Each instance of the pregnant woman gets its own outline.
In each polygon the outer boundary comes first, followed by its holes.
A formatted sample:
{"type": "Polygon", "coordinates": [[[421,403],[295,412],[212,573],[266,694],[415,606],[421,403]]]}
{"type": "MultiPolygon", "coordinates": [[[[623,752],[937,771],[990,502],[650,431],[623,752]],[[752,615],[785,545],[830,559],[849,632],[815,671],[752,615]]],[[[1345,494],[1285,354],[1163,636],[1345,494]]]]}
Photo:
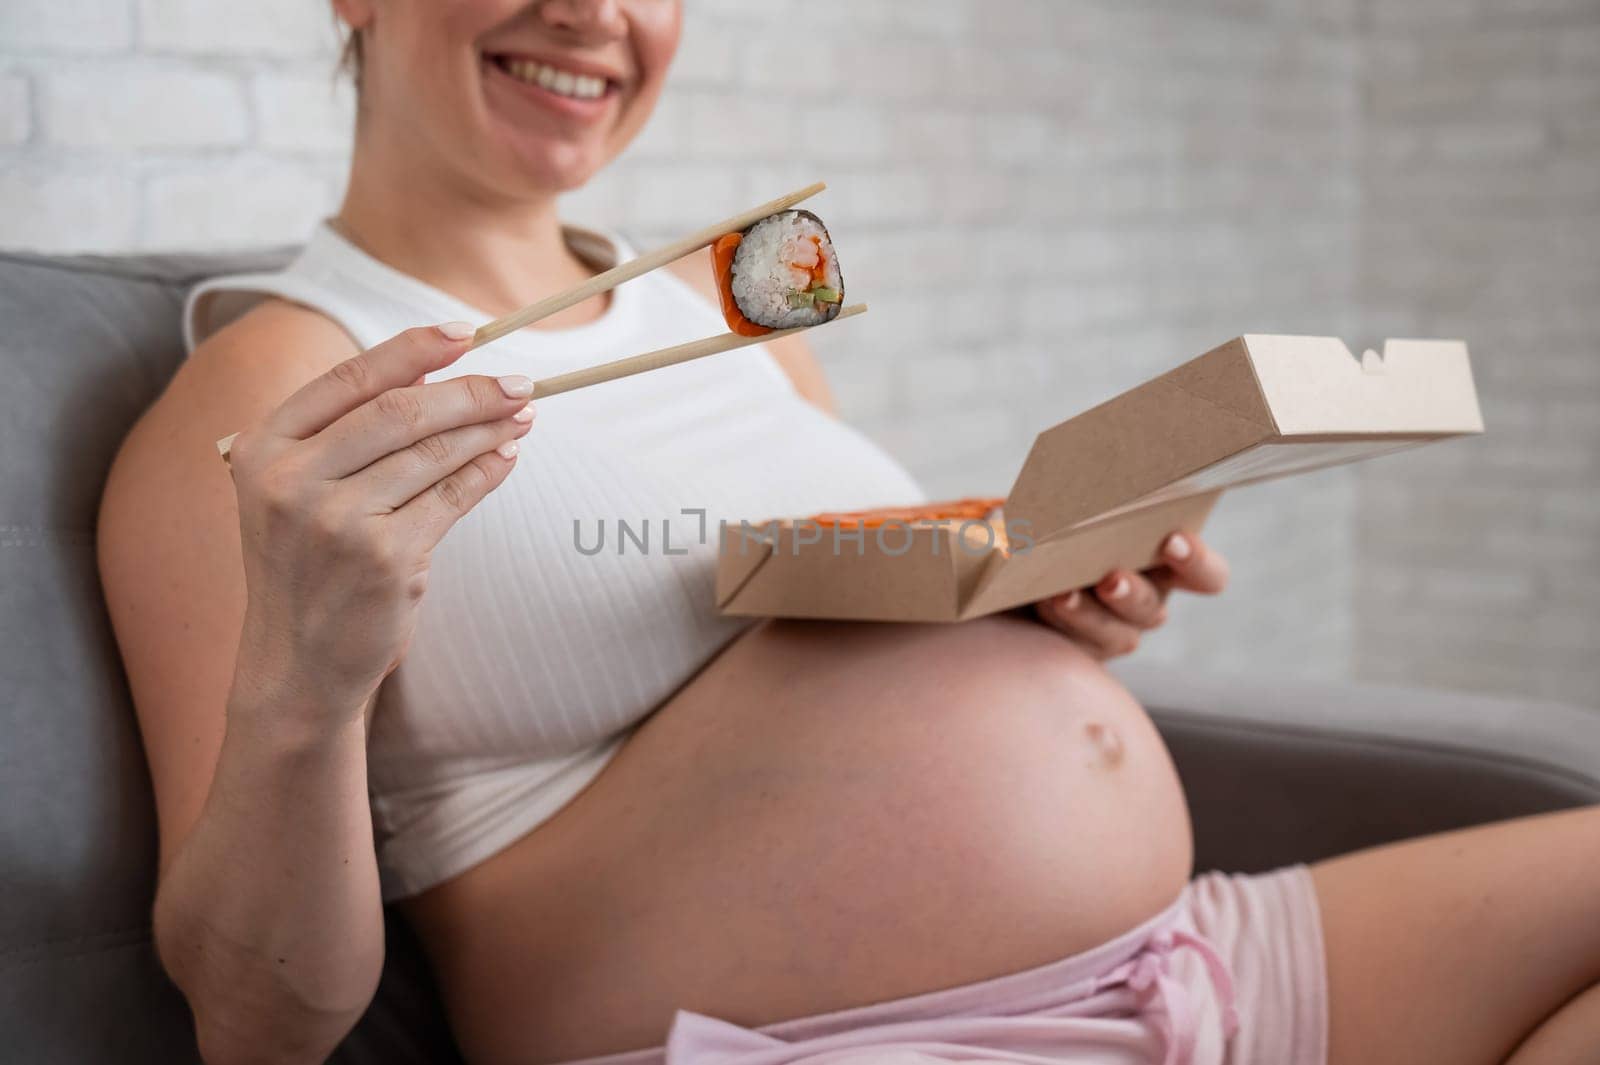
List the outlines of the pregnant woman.
{"type": "Polygon", "coordinates": [[[1600,816],[1593,809],[1495,826],[1260,876],[1192,879],[1187,808],[1166,752],[1140,706],[1099,665],[1163,620],[1168,589],[1219,590],[1225,564],[1196,537],[1174,534],[1159,570],[1120,574],[1022,613],[950,627],[738,622],[715,615],[710,543],[680,555],[577,551],[572,528],[622,520],[760,517],[917,502],[919,490],[889,457],[833,418],[818,367],[794,339],[553,398],[534,420],[528,380],[718,331],[719,315],[690,282],[663,271],[466,355],[471,326],[586,278],[627,253],[613,239],[560,224],[555,196],[586,182],[639,132],[655,104],[680,31],[678,0],[336,0],[358,77],[360,112],[347,196],[287,270],[206,283],[185,308],[193,356],[125,443],[106,491],[100,538],[104,584],[138,708],[158,801],[162,868],[153,921],[161,960],[190,1003],[210,1063],[321,1061],[371,1000],[384,955],[382,902],[397,901],[430,955],[461,1050],[476,1065],[566,1062],[1026,1061],[1260,1063],[1571,1062],[1600,1043],[1600,816]],[[230,474],[212,441],[241,428],[230,474]]]}

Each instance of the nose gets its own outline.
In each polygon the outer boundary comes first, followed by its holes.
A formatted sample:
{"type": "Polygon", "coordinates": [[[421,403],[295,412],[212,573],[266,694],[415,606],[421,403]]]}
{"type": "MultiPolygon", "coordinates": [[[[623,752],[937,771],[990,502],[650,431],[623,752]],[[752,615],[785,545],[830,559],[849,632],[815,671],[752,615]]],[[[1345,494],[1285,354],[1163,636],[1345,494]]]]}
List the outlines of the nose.
{"type": "Polygon", "coordinates": [[[538,6],[538,15],[547,26],[568,31],[587,38],[612,38],[626,35],[626,22],[622,12],[620,0],[546,0],[538,6]]]}

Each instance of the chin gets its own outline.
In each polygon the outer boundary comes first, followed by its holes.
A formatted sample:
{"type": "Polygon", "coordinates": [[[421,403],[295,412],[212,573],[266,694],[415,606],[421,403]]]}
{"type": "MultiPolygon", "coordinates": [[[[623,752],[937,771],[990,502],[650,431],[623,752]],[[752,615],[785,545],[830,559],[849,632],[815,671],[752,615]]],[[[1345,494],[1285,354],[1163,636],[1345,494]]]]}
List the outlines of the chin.
{"type": "Polygon", "coordinates": [[[523,157],[521,167],[521,185],[560,194],[575,191],[588,183],[601,168],[604,160],[597,160],[587,155],[561,152],[546,152],[534,157],[523,157]]]}
{"type": "Polygon", "coordinates": [[[561,194],[576,190],[589,182],[604,165],[608,155],[590,146],[552,141],[546,138],[526,136],[509,138],[513,143],[504,144],[486,173],[480,169],[479,180],[487,178],[505,195],[515,198],[524,197],[532,193],[561,194]]]}

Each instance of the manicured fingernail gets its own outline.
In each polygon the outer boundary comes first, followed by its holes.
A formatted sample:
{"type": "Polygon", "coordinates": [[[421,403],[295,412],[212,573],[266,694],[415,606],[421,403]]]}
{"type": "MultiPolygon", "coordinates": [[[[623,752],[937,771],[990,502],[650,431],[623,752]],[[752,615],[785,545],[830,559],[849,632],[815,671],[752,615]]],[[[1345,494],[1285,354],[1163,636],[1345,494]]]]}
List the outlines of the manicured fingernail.
{"type": "Polygon", "coordinates": [[[1128,595],[1131,588],[1130,582],[1126,576],[1119,576],[1107,592],[1108,597],[1113,600],[1120,600],[1124,598],[1128,595]]]}
{"type": "Polygon", "coordinates": [[[436,328],[441,335],[450,341],[459,341],[471,338],[475,332],[475,328],[470,323],[463,321],[452,321],[439,324],[436,328]]]}
{"type": "Polygon", "coordinates": [[[1080,590],[1072,590],[1061,602],[1061,606],[1063,610],[1070,611],[1077,609],[1081,602],[1082,596],[1080,590]]]}
{"type": "Polygon", "coordinates": [[[533,421],[535,414],[534,405],[529,403],[518,411],[511,418],[516,422],[525,424],[533,421]]]}
{"type": "Polygon", "coordinates": [[[512,398],[523,398],[532,394],[534,383],[530,378],[520,375],[507,375],[499,378],[498,383],[507,397],[512,398]]]}
{"type": "Polygon", "coordinates": [[[1164,551],[1165,555],[1170,559],[1181,562],[1188,559],[1193,553],[1193,548],[1188,538],[1183,533],[1174,533],[1168,538],[1164,551]]]}
{"type": "Polygon", "coordinates": [[[502,457],[508,460],[516,456],[519,450],[519,443],[514,440],[510,440],[503,443],[496,449],[498,454],[502,457]]]}

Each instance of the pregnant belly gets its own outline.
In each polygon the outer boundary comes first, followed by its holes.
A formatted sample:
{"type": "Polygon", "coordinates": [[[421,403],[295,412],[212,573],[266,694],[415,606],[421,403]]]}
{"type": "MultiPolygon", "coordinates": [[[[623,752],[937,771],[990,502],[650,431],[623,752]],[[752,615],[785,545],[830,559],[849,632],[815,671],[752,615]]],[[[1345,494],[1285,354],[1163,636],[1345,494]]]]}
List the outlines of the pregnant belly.
{"type": "Polygon", "coordinates": [[[604,772],[556,817],[496,857],[407,904],[432,959],[462,1048],[474,1063],[542,1063],[661,1044],[678,1007],[752,1026],[963,984],[1048,962],[1110,939],[1169,904],[1189,876],[1192,853],[1187,810],[1169,757],[1143,710],[1100,666],[1043,626],[1011,618],[993,618],[958,626],[890,626],[787,622],[763,624],[741,638],[639,728],[604,772]]]}

